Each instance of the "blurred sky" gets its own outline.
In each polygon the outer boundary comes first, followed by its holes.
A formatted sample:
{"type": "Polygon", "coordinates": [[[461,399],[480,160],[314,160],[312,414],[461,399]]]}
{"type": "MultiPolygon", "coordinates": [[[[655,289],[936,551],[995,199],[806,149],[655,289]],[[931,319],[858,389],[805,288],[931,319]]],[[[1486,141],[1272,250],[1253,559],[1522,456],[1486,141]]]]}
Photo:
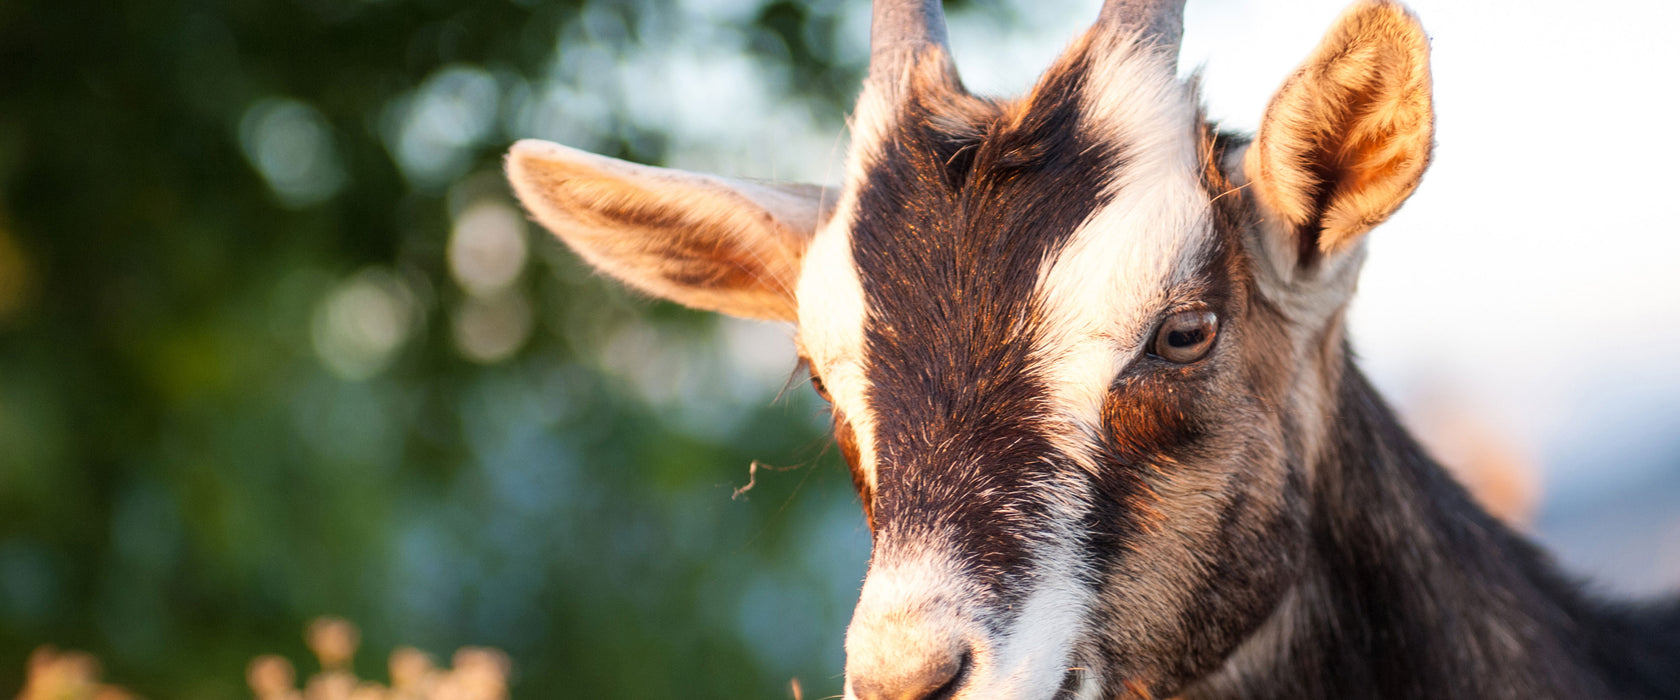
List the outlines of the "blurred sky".
{"type": "MultiPolygon", "coordinates": [[[[1667,505],[1680,499],[1680,331],[1680,225],[1672,219],[1669,168],[1680,159],[1680,147],[1666,123],[1676,115],[1680,3],[1644,0],[1585,13],[1580,3],[1419,0],[1410,4],[1432,37],[1438,134],[1434,164],[1411,202],[1375,233],[1350,325],[1355,347],[1373,378],[1401,408],[1447,399],[1532,457],[1541,468],[1546,512],[1656,485],[1667,491],[1667,505]]],[[[666,54],[649,53],[646,65],[622,68],[638,85],[625,87],[631,109],[664,116],[673,133],[673,165],[743,176],[837,182],[845,137],[830,115],[808,115],[763,93],[761,68],[710,33],[755,5],[745,0],[688,0],[693,23],[675,33],[666,54]]],[[[1252,131],[1274,88],[1311,49],[1347,3],[1340,0],[1211,0],[1188,3],[1182,66],[1185,73],[1201,67],[1209,115],[1229,127],[1252,131]]],[[[1093,19],[1100,3],[1008,0],[1019,19],[1001,24],[989,9],[951,16],[951,40],[964,80],[976,92],[1013,96],[1023,91],[1064,45],[1093,19]]],[[[819,3],[852,27],[842,51],[865,51],[869,8],[861,3],[819,3]]],[[[1567,550],[1563,558],[1590,569],[1616,567],[1567,550]]],[[[1666,582],[1680,581],[1680,557],[1667,556],[1666,582]]],[[[1664,532],[1653,546],[1680,548],[1680,531],[1664,532]]],[[[1630,527],[1680,529],[1672,519],[1630,527]]]]}
{"type": "MultiPolygon", "coordinates": [[[[1588,465],[1568,455],[1576,443],[1616,439],[1624,451],[1628,440],[1675,440],[1674,408],[1680,404],[1680,277],[1672,267],[1680,252],[1680,226],[1661,203],[1675,199],[1665,170],[1680,158],[1680,145],[1650,126],[1675,115],[1680,3],[1618,3],[1613,11],[1581,12],[1582,5],[1545,2],[1455,2],[1427,0],[1411,3],[1432,37],[1439,137],[1434,164],[1417,194],[1374,238],[1352,321],[1352,334],[1369,370],[1394,393],[1416,390],[1413,381],[1445,382],[1487,411],[1501,428],[1542,451],[1554,490],[1580,488],[1632,463],[1588,465]]],[[[1184,62],[1205,61],[1210,110],[1234,126],[1252,129],[1269,90],[1338,11],[1341,2],[1191,4],[1184,62]]]]}

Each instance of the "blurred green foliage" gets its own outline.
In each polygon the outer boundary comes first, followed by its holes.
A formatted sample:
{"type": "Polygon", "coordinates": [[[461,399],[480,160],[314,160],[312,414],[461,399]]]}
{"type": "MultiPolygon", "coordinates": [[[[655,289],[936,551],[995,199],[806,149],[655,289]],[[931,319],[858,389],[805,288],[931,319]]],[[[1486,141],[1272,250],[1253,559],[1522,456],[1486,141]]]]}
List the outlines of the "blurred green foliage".
{"type": "MultiPolygon", "coordinates": [[[[775,400],[793,360],[729,359],[782,333],[634,299],[583,269],[567,251],[519,218],[513,273],[479,286],[451,265],[452,242],[475,210],[506,228],[511,202],[498,168],[507,142],[550,124],[551,106],[596,116],[553,127],[578,146],[654,164],[672,155],[665,124],[628,108],[636,75],[609,71],[688,31],[696,20],[689,5],[571,0],[34,0],[0,5],[0,696],[19,686],[28,650],[45,642],[98,654],[110,680],[155,698],[238,698],[246,662],[266,651],[306,660],[298,632],[313,615],[340,614],[363,626],[368,677],[392,646],[493,645],[512,656],[516,697],[784,697],[794,676],[812,698],[839,692],[840,638],[867,554],[867,535],[816,403],[801,389],[775,400]],[[753,491],[732,500],[755,458],[789,469],[759,470],[753,491]]],[[[821,115],[814,128],[837,134],[861,72],[861,37],[836,2],[723,2],[737,49],[775,81],[765,89],[821,115]]]]}

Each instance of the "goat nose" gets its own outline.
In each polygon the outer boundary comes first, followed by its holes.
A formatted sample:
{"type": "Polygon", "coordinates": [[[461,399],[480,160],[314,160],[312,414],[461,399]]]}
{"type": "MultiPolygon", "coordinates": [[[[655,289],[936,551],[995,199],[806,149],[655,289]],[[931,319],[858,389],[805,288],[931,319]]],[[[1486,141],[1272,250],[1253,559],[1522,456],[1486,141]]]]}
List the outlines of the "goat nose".
{"type": "Polygon", "coordinates": [[[851,688],[857,700],[944,700],[953,696],[965,680],[972,655],[966,652],[952,652],[943,650],[917,658],[901,657],[893,667],[873,669],[865,676],[849,678],[851,688]]]}

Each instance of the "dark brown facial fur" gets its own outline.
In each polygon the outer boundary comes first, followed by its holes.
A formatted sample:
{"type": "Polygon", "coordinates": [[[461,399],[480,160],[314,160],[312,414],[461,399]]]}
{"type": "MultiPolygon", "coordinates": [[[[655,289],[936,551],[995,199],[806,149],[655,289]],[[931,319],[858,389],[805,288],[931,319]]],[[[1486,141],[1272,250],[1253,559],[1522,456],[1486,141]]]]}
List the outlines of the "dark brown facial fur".
{"type": "Polygon", "coordinates": [[[1028,551],[1047,513],[1035,487],[1068,460],[1052,446],[1053,425],[1046,423],[1045,388],[1030,354],[1039,327],[1032,298],[1040,266],[1110,194],[1107,177],[1124,163],[1123,148],[1090,137],[1081,126],[1080,99],[1086,56],[1075,53],[1063,70],[1052,70],[1034,93],[1019,105],[973,99],[943,73],[925,69],[897,117],[898,129],[875,156],[876,166],[859,191],[852,249],[870,313],[865,328],[870,407],[875,421],[876,491],[873,496],[878,556],[889,555],[896,539],[910,540],[930,529],[954,529],[973,545],[963,559],[1005,608],[1030,573],[1028,551]]]}

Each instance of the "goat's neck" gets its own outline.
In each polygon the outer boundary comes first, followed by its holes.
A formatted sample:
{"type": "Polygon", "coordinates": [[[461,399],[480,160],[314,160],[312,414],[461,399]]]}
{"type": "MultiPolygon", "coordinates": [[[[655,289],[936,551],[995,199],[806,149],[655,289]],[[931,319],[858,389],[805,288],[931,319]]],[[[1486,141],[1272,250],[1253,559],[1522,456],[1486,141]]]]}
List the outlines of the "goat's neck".
{"type": "Polygon", "coordinates": [[[1604,606],[1588,601],[1556,572],[1546,555],[1483,511],[1416,443],[1350,361],[1339,382],[1333,425],[1315,469],[1306,573],[1273,615],[1216,673],[1188,693],[1195,698],[1680,698],[1680,601],[1652,608],[1604,606]]]}

